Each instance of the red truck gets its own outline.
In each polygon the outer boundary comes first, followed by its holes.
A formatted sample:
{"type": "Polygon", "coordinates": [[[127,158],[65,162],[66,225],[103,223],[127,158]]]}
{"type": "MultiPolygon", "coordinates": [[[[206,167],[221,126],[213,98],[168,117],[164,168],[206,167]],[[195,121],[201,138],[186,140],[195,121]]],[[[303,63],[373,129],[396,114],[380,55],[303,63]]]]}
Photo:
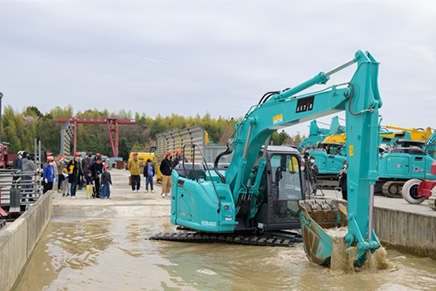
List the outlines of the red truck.
{"type": "Polygon", "coordinates": [[[0,145],[1,154],[0,155],[0,168],[4,169],[7,168],[11,168],[13,164],[13,160],[17,157],[17,154],[9,154],[9,144],[5,142],[1,142],[0,145]]]}

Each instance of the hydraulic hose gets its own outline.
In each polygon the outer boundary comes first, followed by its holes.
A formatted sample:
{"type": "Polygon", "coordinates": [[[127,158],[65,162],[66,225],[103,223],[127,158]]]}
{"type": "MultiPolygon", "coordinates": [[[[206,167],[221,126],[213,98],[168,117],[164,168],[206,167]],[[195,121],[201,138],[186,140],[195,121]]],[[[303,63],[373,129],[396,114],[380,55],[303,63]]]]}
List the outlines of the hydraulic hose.
{"type": "Polygon", "coordinates": [[[267,101],[268,98],[273,95],[279,93],[279,91],[272,91],[265,93],[260,100],[258,104],[261,104],[267,101]]]}
{"type": "Polygon", "coordinates": [[[363,113],[369,111],[367,112],[372,112],[373,109],[369,109],[363,110],[359,112],[356,113],[352,112],[351,108],[351,104],[354,93],[354,85],[350,82],[348,83],[347,83],[351,88],[350,99],[349,97],[348,108],[349,112],[354,116],[357,116],[363,113]]]}
{"type": "Polygon", "coordinates": [[[223,156],[231,154],[233,151],[230,147],[228,143],[227,145],[227,149],[223,152],[220,153],[216,158],[214,162],[214,170],[216,173],[220,178],[222,183],[226,183],[225,177],[219,172],[218,167],[219,161],[223,156]]]}

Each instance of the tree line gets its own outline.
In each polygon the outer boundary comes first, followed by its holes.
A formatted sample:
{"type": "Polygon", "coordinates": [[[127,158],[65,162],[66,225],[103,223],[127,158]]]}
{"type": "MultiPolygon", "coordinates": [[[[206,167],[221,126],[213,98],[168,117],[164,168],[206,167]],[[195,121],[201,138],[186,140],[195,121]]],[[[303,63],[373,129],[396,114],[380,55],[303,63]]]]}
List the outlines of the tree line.
{"type": "MultiPolygon", "coordinates": [[[[63,124],[53,123],[59,118],[108,118],[133,119],[137,120],[137,125],[119,125],[119,156],[127,160],[129,153],[133,150],[148,150],[150,146],[156,145],[156,134],[175,128],[181,129],[199,124],[207,131],[211,142],[223,145],[233,136],[236,123],[242,119],[226,118],[212,118],[208,112],[203,116],[197,115],[187,117],[175,114],[163,117],[159,114],[154,118],[135,112],[121,110],[117,113],[97,109],[74,113],[73,107],[69,106],[64,108],[56,107],[43,114],[37,107],[31,106],[27,107],[20,112],[10,106],[6,106],[3,111],[1,122],[1,140],[10,144],[9,149],[10,153],[15,153],[21,150],[33,151],[35,138],[41,141],[44,150],[51,152],[57,155],[60,151],[61,144],[60,139],[63,124]]],[[[94,153],[98,152],[108,156],[113,156],[107,126],[95,124],[79,124],[77,130],[77,151],[86,152],[90,151],[94,153]]],[[[292,145],[298,145],[304,137],[298,134],[292,137],[283,131],[279,133],[275,132],[272,136],[272,144],[277,145],[287,144],[292,145]]],[[[71,144],[71,152],[74,146],[71,144]]]]}

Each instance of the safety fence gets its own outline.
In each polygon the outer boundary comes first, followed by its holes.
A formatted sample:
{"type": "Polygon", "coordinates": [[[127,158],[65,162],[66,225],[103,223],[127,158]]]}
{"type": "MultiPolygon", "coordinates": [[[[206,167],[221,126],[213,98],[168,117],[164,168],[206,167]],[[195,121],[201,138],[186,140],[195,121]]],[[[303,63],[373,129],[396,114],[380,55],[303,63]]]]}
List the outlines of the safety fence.
{"type": "Polygon", "coordinates": [[[18,217],[40,198],[43,194],[43,168],[42,166],[45,160],[42,154],[41,146],[41,142],[35,139],[35,150],[33,156],[29,162],[33,163],[35,170],[31,171],[24,171],[21,169],[0,169],[0,228],[6,225],[7,220],[12,220],[18,217]]]}
{"type": "Polygon", "coordinates": [[[42,176],[42,170],[28,171],[24,171],[17,169],[0,169],[0,208],[1,210],[0,217],[9,218],[18,216],[39,199],[43,195],[42,176]]]}

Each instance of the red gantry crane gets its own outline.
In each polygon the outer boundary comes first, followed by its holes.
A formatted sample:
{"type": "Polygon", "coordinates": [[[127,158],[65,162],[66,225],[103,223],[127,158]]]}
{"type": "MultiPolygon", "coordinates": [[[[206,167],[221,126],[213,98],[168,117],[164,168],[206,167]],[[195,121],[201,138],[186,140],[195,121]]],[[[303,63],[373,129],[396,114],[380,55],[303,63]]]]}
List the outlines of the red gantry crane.
{"type": "Polygon", "coordinates": [[[81,123],[82,124],[106,124],[108,129],[109,134],[113,153],[113,157],[118,157],[118,131],[119,125],[133,125],[137,123],[134,119],[117,119],[113,118],[101,119],[72,118],[60,118],[54,122],[57,123],[64,123],[69,122],[74,125],[74,152],[76,152],[77,138],[77,125],[81,123]],[[112,134],[114,131],[114,135],[112,134]]]}

